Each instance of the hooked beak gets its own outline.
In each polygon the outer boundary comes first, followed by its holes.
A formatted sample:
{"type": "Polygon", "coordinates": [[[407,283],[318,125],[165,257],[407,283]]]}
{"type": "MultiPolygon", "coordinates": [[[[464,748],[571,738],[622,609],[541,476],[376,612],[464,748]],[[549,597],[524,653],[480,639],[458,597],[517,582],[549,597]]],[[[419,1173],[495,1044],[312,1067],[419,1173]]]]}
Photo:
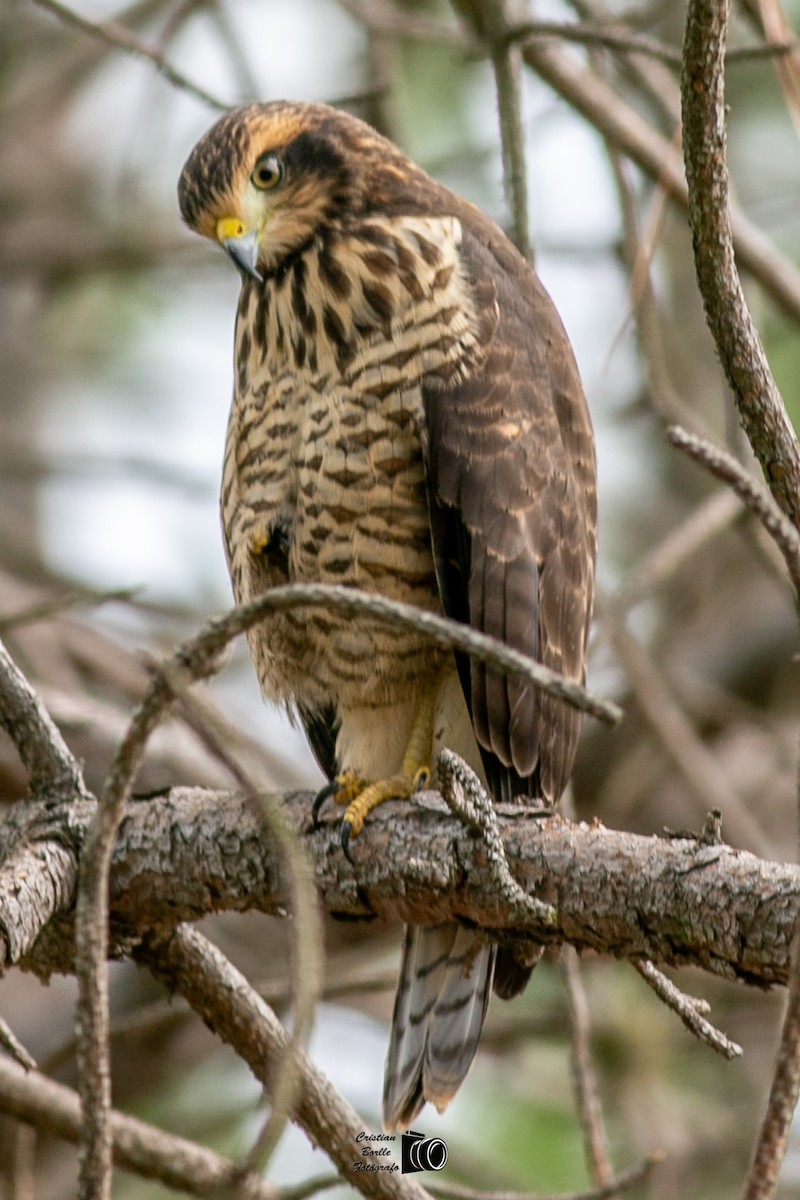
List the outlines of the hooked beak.
{"type": "Polygon", "coordinates": [[[216,231],[217,240],[238,268],[248,276],[260,282],[264,280],[257,268],[259,249],[259,239],[256,231],[247,232],[243,222],[235,218],[222,218],[217,222],[216,231]]]}

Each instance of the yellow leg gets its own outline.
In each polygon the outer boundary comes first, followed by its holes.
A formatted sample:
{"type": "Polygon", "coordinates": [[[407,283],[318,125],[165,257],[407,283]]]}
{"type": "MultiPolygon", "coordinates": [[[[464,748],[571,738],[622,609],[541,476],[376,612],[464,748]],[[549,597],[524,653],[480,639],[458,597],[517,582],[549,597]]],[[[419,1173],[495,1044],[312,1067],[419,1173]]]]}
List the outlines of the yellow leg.
{"type": "Polygon", "coordinates": [[[362,779],[354,772],[348,771],[339,776],[316,797],[313,813],[315,825],[321,805],[330,797],[338,804],[347,807],[343,818],[341,839],[345,854],[350,858],[349,841],[361,833],[368,813],[385,801],[392,799],[407,799],[426,784],[430,777],[436,686],[425,690],[419,702],[404,756],[402,773],[370,783],[362,779]]]}
{"type": "Polygon", "coordinates": [[[415,776],[422,767],[429,772],[432,750],[434,711],[437,687],[429,687],[424,692],[417,709],[403,762],[403,776],[415,776]]]}

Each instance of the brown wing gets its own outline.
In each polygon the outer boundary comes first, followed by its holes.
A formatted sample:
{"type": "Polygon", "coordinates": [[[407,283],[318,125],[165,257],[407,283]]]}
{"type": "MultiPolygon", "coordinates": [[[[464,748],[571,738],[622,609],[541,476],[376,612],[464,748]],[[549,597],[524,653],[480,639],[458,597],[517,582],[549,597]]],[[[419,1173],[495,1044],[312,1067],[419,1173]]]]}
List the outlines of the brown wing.
{"type": "MultiPolygon", "coordinates": [[[[575,680],[584,679],[586,642],[593,595],[596,531],[595,459],[591,422],[570,344],[552,303],[530,267],[479,214],[462,214],[463,257],[479,312],[485,356],[472,377],[452,388],[425,388],[427,463],[433,547],[444,611],[575,680]]],[[[483,665],[461,659],[458,666],[492,793],[497,800],[526,793],[555,803],[569,778],[579,736],[580,716],[573,708],[517,681],[504,679],[483,665]]]]}
{"type": "Polygon", "coordinates": [[[315,710],[303,704],[297,704],[297,713],[318,766],[329,781],[333,780],[339,770],[336,748],[336,742],[340,726],[340,722],[335,707],[331,705],[315,710]]]}

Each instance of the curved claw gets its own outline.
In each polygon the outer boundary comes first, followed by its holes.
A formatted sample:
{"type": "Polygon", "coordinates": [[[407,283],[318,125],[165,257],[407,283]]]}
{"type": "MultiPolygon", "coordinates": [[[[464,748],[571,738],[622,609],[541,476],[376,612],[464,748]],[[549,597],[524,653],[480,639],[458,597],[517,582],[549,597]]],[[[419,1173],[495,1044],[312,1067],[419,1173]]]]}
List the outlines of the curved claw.
{"type": "Polygon", "coordinates": [[[343,852],[348,861],[353,865],[355,865],[350,846],[350,842],[352,833],[352,824],[344,817],[341,825],[340,840],[343,852]]]}
{"type": "Polygon", "coordinates": [[[320,825],[319,816],[320,812],[326,801],[335,795],[339,789],[339,782],[335,777],[317,793],[312,806],[312,829],[318,829],[320,825]]]}

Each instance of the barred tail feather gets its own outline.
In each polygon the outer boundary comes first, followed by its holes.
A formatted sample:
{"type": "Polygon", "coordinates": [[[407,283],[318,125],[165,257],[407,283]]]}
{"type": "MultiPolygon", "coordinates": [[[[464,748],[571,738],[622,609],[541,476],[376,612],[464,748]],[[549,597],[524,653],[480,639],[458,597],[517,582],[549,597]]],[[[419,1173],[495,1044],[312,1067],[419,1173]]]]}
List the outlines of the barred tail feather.
{"type": "Polygon", "coordinates": [[[458,925],[406,928],[384,1083],[383,1122],[387,1131],[408,1127],[428,1100],[441,1112],[457,1092],[474,1059],[484,1021],[493,978],[496,947],[458,925]]]}

